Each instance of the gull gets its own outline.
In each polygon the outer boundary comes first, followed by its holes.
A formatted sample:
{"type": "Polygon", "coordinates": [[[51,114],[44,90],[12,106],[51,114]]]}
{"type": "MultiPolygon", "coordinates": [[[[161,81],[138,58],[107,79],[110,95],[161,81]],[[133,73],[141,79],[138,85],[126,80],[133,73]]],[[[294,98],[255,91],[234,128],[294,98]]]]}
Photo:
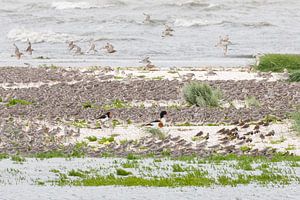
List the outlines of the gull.
{"type": "Polygon", "coordinates": [[[94,41],[91,41],[90,43],[90,47],[87,52],[88,53],[91,51],[93,51],[95,55],[96,51],[97,53],[96,47],[94,41]]]}
{"type": "Polygon", "coordinates": [[[17,48],[16,44],[13,44],[15,48],[15,56],[18,58],[16,59],[20,59],[23,54],[23,53],[20,52],[18,46],[17,48]]]}
{"type": "Polygon", "coordinates": [[[27,51],[29,55],[32,55],[32,53],[34,50],[33,48],[32,50],[31,41],[30,43],[29,39],[27,39],[28,45],[27,50],[26,48],[26,53],[27,51]]]}

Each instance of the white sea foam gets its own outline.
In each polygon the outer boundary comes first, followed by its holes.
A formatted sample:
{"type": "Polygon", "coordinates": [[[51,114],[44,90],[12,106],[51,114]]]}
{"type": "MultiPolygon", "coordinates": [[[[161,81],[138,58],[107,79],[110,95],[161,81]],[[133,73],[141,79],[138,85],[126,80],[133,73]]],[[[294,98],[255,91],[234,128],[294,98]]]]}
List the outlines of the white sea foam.
{"type": "Polygon", "coordinates": [[[183,27],[200,26],[205,26],[212,25],[221,24],[224,22],[222,21],[211,21],[200,19],[191,19],[183,18],[179,18],[174,21],[174,26],[183,27]]]}
{"type": "Polygon", "coordinates": [[[28,38],[32,43],[40,43],[44,42],[55,43],[59,43],[64,42],[70,40],[79,40],[79,38],[77,36],[69,34],[63,33],[59,33],[51,31],[46,31],[40,32],[21,28],[19,29],[13,29],[8,32],[7,37],[8,38],[13,40],[16,41],[26,42],[28,38]]]}
{"type": "Polygon", "coordinates": [[[98,7],[97,5],[91,4],[87,2],[71,2],[65,1],[62,1],[58,2],[54,2],[51,4],[51,8],[52,7],[59,10],[70,9],[88,9],[98,7]]]}

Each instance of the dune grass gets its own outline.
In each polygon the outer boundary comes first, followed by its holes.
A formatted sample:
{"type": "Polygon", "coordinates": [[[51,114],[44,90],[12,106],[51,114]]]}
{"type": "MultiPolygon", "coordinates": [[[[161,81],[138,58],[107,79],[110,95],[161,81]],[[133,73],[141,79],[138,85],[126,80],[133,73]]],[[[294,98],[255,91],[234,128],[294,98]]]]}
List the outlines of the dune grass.
{"type": "Polygon", "coordinates": [[[198,82],[193,82],[184,86],[183,91],[183,95],[186,101],[191,105],[195,105],[199,107],[204,107],[208,106],[211,107],[215,107],[219,105],[219,101],[221,97],[221,93],[220,90],[212,88],[212,87],[207,84],[198,82]]]}
{"type": "Polygon", "coordinates": [[[256,66],[256,69],[260,71],[267,72],[271,71],[274,72],[283,72],[285,68],[286,69],[290,72],[296,71],[300,69],[300,55],[282,54],[266,54],[260,58],[260,62],[258,66],[256,66]]]}
{"type": "Polygon", "coordinates": [[[297,71],[290,73],[288,81],[291,82],[300,82],[300,71],[297,71]]]}

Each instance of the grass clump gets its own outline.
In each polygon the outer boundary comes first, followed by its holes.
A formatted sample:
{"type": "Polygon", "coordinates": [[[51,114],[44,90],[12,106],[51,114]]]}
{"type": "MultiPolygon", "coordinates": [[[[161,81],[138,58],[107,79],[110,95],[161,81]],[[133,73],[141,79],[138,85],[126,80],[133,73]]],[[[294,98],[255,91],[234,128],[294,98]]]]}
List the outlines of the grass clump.
{"type": "Polygon", "coordinates": [[[43,159],[58,158],[62,158],[67,156],[61,151],[52,150],[54,151],[42,152],[38,153],[33,156],[36,158],[43,159]]]}
{"type": "Polygon", "coordinates": [[[87,128],[88,127],[88,123],[83,119],[84,120],[76,120],[73,122],[72,122],[71,126],[72,125],[78,128],[87,128]]]}
{"type": "Polygon", "coordinates": [[[281,139],[275,140],[271,140],[270,143],[273,144],[279,144],[285,141],[287,139],[283,137],[279,138],[281,139]]]}
{"type": "Polygon", "coordinates": [[[105,138],[107,137],[103,137],[97,142],[100,144],[111,144],[109,143],[114,142],[114,137],[110,136],[112,137],[105,138]]]}
{"type": "Polygon", "coordinates": [[[81,170],[75,171],[77,170],[72,169],[72,170],[68,172],[68,176],[72,176],[84,178],[85,176],[86,175],[82,173],[81,170]]]}
{"type": "Polygon", "coordinates": [[[140,158],[136,155],[130,153],[127,155],[127,159],[130,160],[136,160],[140,158]]]}
{"type": "Polygon", "coordinates": [[[6,105],[8,107],[14,106],[18,104],[21,105],[29,105],[33,103],[25,100],[19,99],[12,99],[10,100],[9,101],[6,105]]]}
{"type": "Polygon", "coordinates": [[[116,100],[113,100],[111,104],[105,104],[102,108],[105,110],[120,109],[125,108],[129,108],[130,106],[129,104],[124,101],[118,99],[114,99],[116,100]]]}
{"type": "Polygon", "coordinates": [[[195,82],[194,82],[187,84],[183,89],[183,95],[186,101],[191,105],[195,105],[199,107],[207,106],[214,107],[218,106],[219,105],[219,101],[221,97],[221,93],[219,89],[214,89],[207,84],[203,83],[195,82]]]}
{"type": "Polygon", "coordinates": [[[18,163],[22,163],[26,161],[26,159],[22,157],[21,157],[18,155],[13,155],[12,157],[11,155],[11,160],[17,162],[18,163]]]}
{"type": "Polygon", "coordinates": [[[77,142],[74,147],[73,146],[72,153],[68,156],[73,157],[78,157],[78,158],[86,156],[85,155],[86,149],[88,145],[86,142],[77,142]]]}
{"type": "Polygon", "coordinates": [[[172,166],[173,172],[184,172],[185,171],[181,166],[180,164],[175,164],[173,165],[172,166]]]}
{"type": "Polygon", "coordinates": [[[86,109],[96,107],[90,102],[86,102],[82,103],[83,108],[86,109]]]}
{"type": "Polygon", "coordinates": [[[260,71],[266,72],[270,71],[275,72],[283,72],[285,68],[286,69],[291,72],[292,71],[299,70],[300,68],[300,57],[299,55],[279,54],[267,54],[261,57],[260,58],[260,62],[256,69],[260,71]]]}
{"type": "Polygon", "coordinates": [[[146,131],[152,135],[154,137],[156,137],[160,139],[164,139],[166,137],[165,133],[160,130],[161,129],[155,128],[147,128],[146,131]]]}
{"type": "Polygon", "coordinates": [[[254,96],[250,96],[246,98],[245,99],[245,103],[246,107],[249,107],[247,108],[252,107],[260,107],[260,103],[254,96]]]}
{"type": "Polygon", "coordinates": [[[8,154],[4,153],[0,153],[0,161],[1,159],[5,159],[9,158],[8,154]]]}
{"type": "Polygon", "coordinates": [[[292,113],[291,118],[292,116],[293,124],[292,129],[296,132],[299,137],[300,135],[300,112],[294,112],[296,113],[292,113]]]}
{"type": "Polygon", "coordinates": [[[97,141],[97,137],[95,136],[89,136],[85,138],[87,139],[91,142],[93,142],[97,141]]]}
{"type": "Polygon", "coordinates": [[[300,82],[300,71],[295,71],[297,72],[293,72],[289,74],[289,77],[288,81],[291,82],[300,82]]]}
{"type": "Polygon", "coordinates": [[[117,175],[120,176],[127,176],[132,174],[132,173],[123,169],[120,169],[120,168],[116,170],[117,175]]]}

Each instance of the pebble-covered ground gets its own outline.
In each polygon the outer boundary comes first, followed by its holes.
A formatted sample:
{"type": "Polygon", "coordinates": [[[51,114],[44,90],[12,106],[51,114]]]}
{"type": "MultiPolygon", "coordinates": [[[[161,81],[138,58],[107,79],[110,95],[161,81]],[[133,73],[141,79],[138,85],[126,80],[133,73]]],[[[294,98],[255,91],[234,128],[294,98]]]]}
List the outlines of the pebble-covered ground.
{"type": "Polygon", "coordinates": [[[26,68],[10,67],[0,68],[0,75],[0,113],[1,119],[0,152],[12,154],[18,153],[31,154],[53,150],[59,150],[65,153],[71,153],[74,148],[80,148],[80,152],[92,156],[99,156],[105,153],[111,153],[123,156],[129,153],[147,154],[151,153],[158,154],[167,151],[174,156],[190,154],[194,153],[201,156],[207,156],[217,152],[225,154],[229,153],[261,155],[272,155],[278,149],[292,153],[298,153],[298,138],[291,132],[291,124],[288,119],[290,113],[296,111],[300,101],[299,83],[290,83],[277,77],[284,76],[279,74],[273,75],[269,73],[259,74],[236,70],[231,72],[234,76],[238,73],[244,75],[247,79],[231,80],[224,80],[231,71],[226,71],[226,77],[219,71],[214,72],[208,71],[213,75],[207,75],[205,71],[174,69],[153,72],[141,69],[101,68],[96,67],[81,69],[61,68],[52,66],[48,67],[26,68]],[[182,89],[189,81],[198,81],[207,83],[215,88],[219,88],[222,94],[221,106],[215,108],[190,106],[183,100],[182,89]],[[145,135],[145,130],[141,125],[158,118],[159,114],[162,109],[168,111],[167,126],[155,136],[149,133],[145,135]],[[112,128],[100,130],[97,118],[110,110],[113,114],[112,128]],[[255,100],[254,105],[248,103],[250,97],[255,100]],[[161,74],[158,78],[150,74],[161,74]],[[272,127],[280,122],[280,127],[272,127]],[[207,126],[216,126],[212,130],[207,126]],[[88,135],[95,138],[91,138],[87,140],[88,135]],[[176,126],[183,126],[175,130],[176,126]],[[83,141],[85,144],[76,144],[83,141]],[[216,80],[209,78],[214,76],[216,80]]]}

